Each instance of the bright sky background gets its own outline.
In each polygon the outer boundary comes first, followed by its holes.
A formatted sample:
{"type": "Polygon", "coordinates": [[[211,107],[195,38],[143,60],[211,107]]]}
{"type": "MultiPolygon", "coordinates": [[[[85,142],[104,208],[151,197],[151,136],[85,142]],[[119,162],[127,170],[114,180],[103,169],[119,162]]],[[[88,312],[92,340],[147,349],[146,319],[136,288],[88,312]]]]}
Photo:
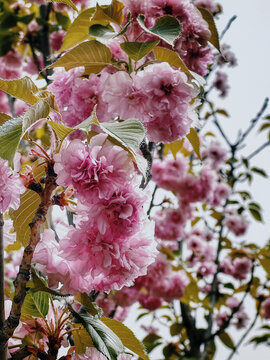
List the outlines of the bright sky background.
{"type": "MultiPolygon", "coordinates": [[[[228,69],[230,87],[229,96],[225,99],[218,98],[216,103],[227,110],[231,116],[229,119],[224,118],[222,125],[231,140],[237,137],[238,128],[247,128],[250,120],[255,116],[262,105],[266,96],[270,97],[270,65],[269,61],[270,51],[270,43],[269,39],[270,33],[270,0],[225,0],[221,2],[224,11],[217,23],[218,29],[222,30],[233,15],[238,16],[223,39],[225,43],[230,44],[238,60],[238,67],[228,69]]],[[[252,193],[255,198],[263,207],[264,224],[253,222],[246,237],[250,241],[263,245],[270,236],[270,180],[256,176],[253,184],[252,193]]],[[[239,354],[234,356],[234,360],[254,360],[255,357],[264,360],[270,359],[270,349],[264,346],[260,346],[255,349],[253,345],[241,346],[239,354]]],[[[258,135],[255,131],[248,140],[247,148],[242,151],[245,156],[249,154],[266,140],[266,134],[258,135]]],[[[270,146],[261,154],[254,158],[252,164],[265,169],[270,174],[270,146]]],[[[137,315],[133,313],[129,317],[127,325],[141,338],[142,332],[134,321],[137,315]]],[[[219,345],[218,351],[215,357],[216,360],[226,360],[230,352],[223,345],[219,345]]],[[[254,304],[249,304],[246,309],[247,312],[252,319],[254,304]]],[[[159,351],[151,353],[151,360],[160,360],[159,351]]],[[[239,338],[239,331],[232,332],[234,341],[239,338]]],[[[268,106],[267,114],[270,114],[270,106],[268,106]]],[[[251,333],[248,339],[255,335],[251,333]]]]}

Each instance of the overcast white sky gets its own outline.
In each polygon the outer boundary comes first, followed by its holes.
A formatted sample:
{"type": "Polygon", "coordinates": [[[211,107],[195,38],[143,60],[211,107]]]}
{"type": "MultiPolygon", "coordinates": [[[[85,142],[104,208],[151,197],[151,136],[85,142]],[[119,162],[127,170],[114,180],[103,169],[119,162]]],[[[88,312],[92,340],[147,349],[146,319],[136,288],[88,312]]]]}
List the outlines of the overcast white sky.
{"type": "MultiPolygon", "coordinates": [[[[225,0],[220,2],[225,10],[217,24],[219,31],[223,29],[228,21],[233,15],[238,15],[236,20],[224,38],[224,42],[230,44],[238,59],[238,66],[228,70],[230,86],[229,96],[225,99],[216,99],[221,108],[227,109],[231,117],[223,119],[222,126],[230,137],[236,137],[238,129],[247,127],[250,119],[254,117],[262,105],[265,97],[270,97],[270,64],[269,60],[270,52],[270,0],[225,0]]],[[[270,236],[270,180],[257,176],[253,184],[252,193],[264,209],[264,224],[253,223],[247,235],[248,241],[255,241],[262,246],[270,236]]],[[[256,357],[265,360],[270,359],[270,348],[260,346],[256,348],[252,345],[240,347],[240,353],[233,358],[237,360],[252,360],[256,357]]],[[[252,161],[254,165],[266,169],[270,176],[270,147],[252,161]]],[[[254,133],[249,139],[247,148],[242,152],[246,155],[266,140],[266,135],[258,135],[254,133]]],[[[215,360],[226,360],[230,352],[220,344],[215,360]]],[[[128,325],[141,338],[142,334],[139,327],[134,322],[135,316],[130,315],[128,325]]],[[[150,360],[156,360],[160,358],[158,352],[154,352],[150,360]]],[[[233,336],[234,340],[239,337],[239,331],[234,331],[233,336]]],[[[247,312],[251,315],[252,311],[247,307],[247,312]]],[[[266,113],[270,114],[270,105],[266,113]]]]}

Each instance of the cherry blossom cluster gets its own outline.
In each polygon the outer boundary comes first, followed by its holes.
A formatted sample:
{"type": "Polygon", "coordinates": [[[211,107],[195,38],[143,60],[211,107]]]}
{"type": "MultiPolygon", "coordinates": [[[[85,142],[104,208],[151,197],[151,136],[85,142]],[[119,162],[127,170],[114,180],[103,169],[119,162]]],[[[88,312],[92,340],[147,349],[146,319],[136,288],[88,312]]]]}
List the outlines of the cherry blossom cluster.
{"type": "Polygon", "coordinates": [[[153,226],[144,213],[143,206],[147,196],[138,186],[133,164],[127,152],[110,142],[105,134],[100,134],[93,137],[88,145],[77,139],[71,141],[55,158],[55,170],[58,175],[58,184],[64,186],[72,186],[75,190],[78,201],[77,208],[78,214],[75,221],[76,227],[70,226],[66,236],[58,243],[54,238],[54,233],[50,230],[45,231],[35,253],[35,261],[44,274],[48,276],[50,286],[58,287],[59,283],[63,284],[61,291],[66,293],[89,292],[93,290],[101,291],[120,290],[124,285],[130,286],[137,277],[146,274],[147,268],[154,260],[156,255],[155,242],[153,236],[153,226]]]}

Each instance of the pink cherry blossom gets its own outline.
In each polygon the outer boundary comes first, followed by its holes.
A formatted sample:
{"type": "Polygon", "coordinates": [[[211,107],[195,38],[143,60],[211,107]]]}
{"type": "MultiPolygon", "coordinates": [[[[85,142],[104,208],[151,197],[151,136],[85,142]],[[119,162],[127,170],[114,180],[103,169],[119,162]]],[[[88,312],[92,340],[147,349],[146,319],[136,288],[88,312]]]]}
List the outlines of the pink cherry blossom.
{"type": "Polygon", "coordinates": [[[86,146],[78,139],[72,140],[66,149],[62,149],[61,153],[55,156],[55,170],[58,175],[57,184],[65,186],[72,185],[77,191],[77,197],[83,202],[90,202],[97,197],[102,198],[109,199],[115,191],[130,179],[133,168],[133,165],[128,153],[118,146],[114,145],[107,139],[107,135],[103,134],[99,134],[91,139],[90,143],[86,146]]]}
{"type": "Polygon", "coordinates": [[[262,310],[262,314],[263,318],[268,319],[270,319],[270,297],[268,298],[262,302],[262,306],[261,304],[262,310]]]}
{"type": "Polygon", "coordinates": [[[216,89],[220,91],[220,97],[226,97],[228,93],[229,88],[228,81],[228,77],[226,73],[219,71],[216,72],[216,77],[213,83],[213,85],[216,89]]]}
{"type": "Polygon", "coordinates": [[[10,207],[15,210],[19,208],[20,202],[20,196],[24,191],[25,189],[17,173],[12,173],[11,169],[8,165],[8,161],[4,160],[0,158],[0,212],[3,213],[10,207]]]}
{"type": "Polygon", "coordinates": [[[65,35],[66,32],[63,30],[58,30],[60,31],[55,31],[50,34],[50,44],[52,49],[56,51],[58,51],[61,47],[62,46],[65,35]]]}
{"type": "Polygon", "coordinates": [[[140,80],[140,88],[142,89],[144,97],[142,121],[148,132],[148,137],[150,141],[159,142],[170,142],[178,140],[182,138],[188,133],[193,121],[197,116],[190,105],[190,101],[198,95],[199,89],[192,83],[188,82],[186,74],[178,70],[173,70],[169,64],[164,63],[147,66],[143,71],[138,73],[140,80]]]}
{"type": "Polygon", "coordinates": [[[250,259],[246,257],[241,257],[243,258],[238,258],[234,259],[232,264],[233,266],[233,273],[232,275],[237,279],[242,280],[246,278],[246,277],[250,272],[252,264],[250,259]]]}
{"type": "Polygon", "coordinates": [[[160,211],[155,214],[155,236],[161,239],[166,240],[175,240],[179,239],[184,236],[184,224],[186,219],[184,213],[179,209],[167,208],[161,211],[160,211]]]}
{"type": "MultiPolygon", "coordinates": [[[[73,354],[71,359],[74,360],[106,360],[107,358],[100,352],[95,348],[93,347],[88,347],[87,349],[86,347],[86,352],[83,354],[73,354]]],[[[121,354],[117,356],[117,360],[132,360],[132,356],[127,354],[121,354]]]]}
{"type": "Polygon", "coordinates": [[[247,230],[248,226],[248,224],[246,220],[243,216],[235,214],[233,214],[228,216],[227,215],[225,222],[226,225],[229,229],[231,231],[237,236],[240,236],[245,234],[247,230]]]}

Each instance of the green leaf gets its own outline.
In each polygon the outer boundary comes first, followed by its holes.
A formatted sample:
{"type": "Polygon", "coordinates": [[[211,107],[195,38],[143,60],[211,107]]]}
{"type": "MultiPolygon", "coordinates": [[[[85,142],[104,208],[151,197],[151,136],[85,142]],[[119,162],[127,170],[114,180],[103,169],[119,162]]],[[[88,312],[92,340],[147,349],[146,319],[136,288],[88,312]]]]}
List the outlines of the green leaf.
{"type": "Polygon", "coordinates": [[[8,120],[12,119],[12,117],[10,115],[3,113],[0,112],[0,125],[1,125],[8,120]]]}
{"type": "Polygon", "coordinates": [[[27,109],[23,116],[23,120],[22,131],[23,134],[34,124],[42,119],[46,119],[50,112],[50,106],[46,101],[42,100],[39,101],[39,102],[27,109]]]}
{"type": "Polygon", "coordinates": [[[124,346],[139,356],[144,360],[149,360],[149,358],[145,353],[144,349],[141,343],[136,337],[132,331],[126,326],[117,320],[104,317],[103,318],[102,316],[101,321],[106,325],[119,337],[122,342],[124,346]]]}
{"type": "Polygon", "coordinates": [[[95,40],[91,40],[82,43],[72,49],[68,52],[64,54],[61,58],[51,65],[50,64],[49,68],[59,67],[63,67],[67,70],[81,66],[85,66],[85,74],[89,75],[91,73],[99,73],[102,69],[111,64],[112,55],[109,48],[103,44],[95,40]]]}
{"type": "Polygon", "coordinates": [[[61,52],[65,50],[67,50],[81,42],[85,40],[89,39],[89,27],[91,23],[90,19],[93,15],[95,12],[95,8],[90,8],[81,12],[69,27],[66,34],[64,39],[63,44],[59,51],[61,52]]]}
{"type": "Polygon", "coordinates": [[[251,171],[256,173],[262,176],[267,178],[268,177],[266,173],[263,169],[255,167],[253,167],[252,166],[251,171]]]}
{"type": "Polygon", "coordinates": [[[184,139],[181,140],[166,144],[164,144],[163,153],[166,155],[170,153],[168,152],[171,152],[175,160],[178,152],[181,151],[182,148],[184,143],[184,139]]]}
{"type": "Polygon", "coordinates": [[[124,347],[121,341],[117,335],[101,321],[89,314],[79,314],[73,310],[74,309],[69,305],[69,310],[78,322],[82,324],[89,334],[92,339],[94,346],[109,360],[117,360],[117,356],[125,351],[124,347]]]}
{"type": "Polygon", "coordinates": [[[200,160],[203,160],[201,159],[200,150],[200,140],[197,132],[194,128],[190,128],[190,131],[188,135],[186,136],[189,141],[190,142],[192,146],[194,151],[200,160]]]}
{"type": "Polygon", "coordinates": [[[120,44],[121,49],[125,51],[129,57],[136,61],[138,61],[148,54],[149,53],[156,47],[159,42],[159,40],[155,40],[157,41],[139,42],[125,42],[120,44]]]}
{"type": "Polygon", "coordinates": [[[224,109],[217,109],[215,112],[219,114],[226,116],[224,117],[229,117],[229,116],[228,112],[224,109]]]}
{"type": "Polygon", "coordinates": [[[73,10],[78,11],[78,10],[74,3],[70,0],[46,0],[49,2],[58,2],[63,3],[70,6],[73,10]]]}
{"type": "MultiPolygon", "coordinates": [[[[38,206],[40,202],[40,198],[38,194],[31,190],[27,189],[20,197],[20,207],[16,210],[10,210],[10,216],[13,221],[13,226],[16,233],[16,238],[24,247],[29,243],[30,229],[29,224],[32,220],[34,214],[37,210],[38,206]]],[[[39,162],[37,160],[34,164],[33,169],[34,176],[37,181],[43,176],[45,175],[45,170],[44,166],[38,166],[39,162]]]]}
{"type": "Polygon", "coordinates": [[[83,354],[86,352],[86,348],[89,347],[93,347],[94,345],[92,339],[86,330],[83,326],[84,325],[71,323],[68,325],[70,325],[72,332],[75,348],[75,352],[78,354],[83,354]]]}
{"type": "Polygon", "coordinates": [[[147,168],[148,170],[148,164],[146,160],[143,156],[138,153],[139,148],[141,143],[145,137],[145,130],[142,124],[139,120],[135,119],[130,119],[120,122],[105,122],[101,123],[93,121],[93,122],[100,126],[101,129],[110,136],[112,142],[114,142],[122,147],[129,152],[133,160],[137,165],[137,166],[140,171],[146,179],[147,168]]]}
{"type": "Polygon", "coordinates": [[[18,34],[12,31],[7,30],[5,31],[0,31],[0,55],[1,57],[7,54],[12,47],[18,37],[18,34]]]}
{"type": "Polygon", "coordinates": [[[85,293],[80,293],[75,296],[75,300],[79,302],[81,304],[89,311],[91,315],[95,316],[96,315],[101,316],[102,314],[102,310],[98,307],[96,303],[92,302],[89,296],[85,293]]]}
{"type": "Polygon", "coordinates": [[[38,276],[36,273],[34,268],[32,266],[31,273],[31,274],[33,286],[31,286],[31,292],[40,292],[42,291],[52,295],[57,296],[63,297],[70,296],[69,294],[63,294],[49,288],[48,288],[45,280],[39,277],[38,276]]]}
{"type": "Polygon", "coordinates": [[[71,128],[66,126],[61,123],[58,123],[54,121],[48,120],[47,122],[54,131],[61,141],[63,141],[70,133],[74,131],[75,130],[71,128]]]}
{"type": "Polygon", "coordinates": [[[157,19],[155,24],[152,28],[148,29],[145,25],[144,21],[146,16],[142,15],[137,16],[137,21],[144,31],[158,37],[167,43],[172,46],[174,45],[174,41],[179,37],[181,31],[181,27],[179,22],[175,17],[169,16],[162,16],[158,18],[157,19]]]}
{"type": "Polygon", "coordinates": [[[160,47],[156,47],[153,51],[154,54],[157,61],[170,63],[170,65],[180,69],[188,75],[192,77],[193,77],[191,73],[183,61],[180,57],[176,52],[166,48],[160,47]]]}
{"type": "Polygon", "coordinates": [[[107,40],[113,38],[116,34],[112,26],[108,25],[104,26],[99,24],[95,24],[91,26],[90,25],[89,32],[90,36],[107,40]]]}
{"type": "Polygon", "coordinates": [[[263,335],[254,337],[248,342],[250,343],[254,343],[256,347],[257,346],[260,344],[264,344],[269,346],[270,340],[270,333],[264,333],[263,335]]]}
{"type": "Polygon", "coordinates": [[[0,157],[6,160],[8,160],[10,168],[11,167],[13,167],[13,159],[17,148],[19,144],[22,133],[22,117],[16,117],[18,118],[13,118],[6,121],[1,125],[0,126],[0,157]]]}
{"type": "Polygon", "coordinates": [[[222,332],[222,333],[218,335],[219,339],[221,340],[223,344],[231,349],[234,349],[234,343],[230,336],[227,332],[222,332]]]}
{"type": "Polygon", "coordinates": [[[220,53],[220,48],[219,37],[218,33],[214,20],[213,15],[206,9],[201,7],[197,7],[200,12],[204,20],[208,23],[209,29],[211,33],[211,37],[210,37],[209,41],[220,53]]]}
{"type": "Polygon", "coordinates": [[[26,76],[26,77],[16,80],[6,80],[0,79],[0,90],[4,91],[5,92],[14,97],[24,101],[32,105],[39,101],[38,96],[37,98],[34,94],[39,90],[34,83],[30,78],[26,76]]]}
{"type": "Polygon", "coordinates": [[[183,329],[183,325],[179,323],[175,323],[171,325],[170,328],[170,332],[171,336],[179,335],[182,329],[183,329]]]}
{"type": "Polygon", "coordinates": [[[262,124],[259,130],[259,132],[260,132],[266,129],[270,128],[270,123],[266,123],[262,124]]]}
{"type": "Polygon", "coordinates": [[[263,221],[261,213],[261,211],[260,206],[256,203],[252,202],[248,204],[248,208],[250,213],[254,219],[260,222],[262,222],[263,221]]]}
{"type": "Polygon", "coordinates": [[[65,15],[61,12],[55,12],[56,19],[58,24],[66,31],[67,31],[67,30],[70,25],[70,21],[69,17],[65,15]]]}
{"type": "Polygon", "coordinates": [[[26,295],[22,309],[22,320],[23,318],[34,317],[38,317],[45,318],[48,312],[49,308],[49,296],[47,293],[43,292],[30,292],[26,295]]]}
{"type": "Polygon", "coordinates": [[[96,23],[100,23],[104,25],[104,21],[107,21],[108,23],[112,22],[120,26],[123,22],[124,18],[123,11],[124,6],[122,2],[115,0],[113,0],[111,4],[109,5],[99,6],[97,3],[96,10],[96,11],[92,19],[92,21],[96,23]]]}

